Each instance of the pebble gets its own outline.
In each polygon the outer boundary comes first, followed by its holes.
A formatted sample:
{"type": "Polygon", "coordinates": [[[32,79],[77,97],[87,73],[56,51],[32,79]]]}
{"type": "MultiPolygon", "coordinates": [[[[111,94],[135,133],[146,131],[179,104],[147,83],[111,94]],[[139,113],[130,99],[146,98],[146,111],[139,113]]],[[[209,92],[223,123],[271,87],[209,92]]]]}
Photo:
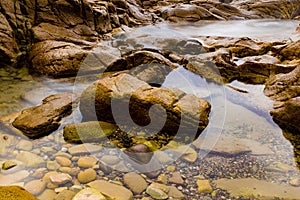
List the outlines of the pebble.
{"type": "Polygon", "coordinates": [[[184,180],[183,180],[181,175],[180,172],[173,172],[171,177],[169,178],[169,182],[172,183],[179,184],[177,185],[182,185],[184,184],[184,180]]]}
{"type": "Polygon", "coordinates": [[[85,168],[93,168],[97,163],[98,161],[99,160],[92,156],[87,156],[85,157],[80,157],[78,160],[78,167],[85,168]]]}
{"type": "Polygon", "coordinates": [[[71,155],[80,155],[90,153],[92,154],[93,153],[99,152],[102,148],[102,146],[90,144],[88,143],[84,143],[86,144],[82,144],[70,147],[68,150],[71,155]]]}
{"type": "Polygon", "coordinates": [[[35,170],[33,174],[32,173],[32,177],[39,179],[43,177],[47,172],[47,168],[40,168],[36,170],[35,170]]]}
{"type": "Polygon", "coordinates": [[[183,155],[181,156],[181,160],[182,159],[190,163],[194,163],[197,159],[198,158],[198,154],[193,148],[189,147],[188,149],[184,151],[183,155]]]}
{"type": "Polygon", "coordinates": [[[105,163],[107,165],[114,165],[118,163],[119,163],[120,160],[119,157],[115,156],[107,155],[105,155],[101,158],[101,162],[105,163]]]}
{"type": "Polygon", "coordinates": [[[172,198],[178,200],[185,199],[185,198],[184,194],[175,187],[173,186],[169,186],[169,190],[168,194],[169,198],[172,198]]]}
{"type": "Polygon", "coordinates": [[[56,153],[55,152],[54,157],[59,157],[57,156],[61,157],[64,157],[70,159],[72,158],[72,154],[71,156],[70,154],[65,152],[60,151],[56,153]]]}
{"type": "Polygon", "coordinates": [[[25,151],[21,152],[16,156],[16,159],[22,162],[25,166],[35,168],[39,167],[43,162],[44,164],[44,162],[43,158],[33,153],[25,151]]]}
{"type": "Polygon", "coordinates": [[[92,188],[86,188],[82,190],[75,195],[72,200],[106,200],[105,196],[103,196],[103,195],[99,190],[92,188]]]}
{"type": "Polygon", "coordinates": [[[157,181],[163,184],[167,184],[168,178],[166,175],[162,174],[158,176],[157,181]]]}
{"type": "Polygon", "coordinates": [[[297,178],[292,178],[289,180],[289,184],[293,186],[298,187],[300,186],[300,178],[296,177],[297,178]]]}
{"type": "Polygon", "coordinates": [[[135,194],[141,194],[147,188],[147,184],[144,178],[138,174],[133,172],[131,172],[126,174],[125,174],[123,178],[125,185],[127,185],[131,191],[135,194]]]}
{"type": "Polygon", "coordinates": [[[45,190],[47,183],[42,180],[33,180],[25,184],[24,188],[29,192],[34,195],[36,196],[40,194],[45,190]]]}
{"type": "Polygon", "coordinates": [[[64,173],[59,173],[61,174],[55,174],[50,176],[50,179],[52,183],[59,185],[65,184],[72,181],[72,177],[68,174],[64,173]]]}
{"type": "Polygon", "coordinates": [[[167,199],[169,198],[167,194],[163,191],[162,190],[157,188],[150,185],[148,188],[147,186],[146,193],[149,194],[152,198],[160,200],[161,199],[167,199]]]}
{"type": "Polygon", "coordinates": [[[121,199],[123,200],[131,200],[133,199],[133,195],[132,192],[123,186],[118,185],[111,183],[107,181],[101,180],[98,180],[88,183],[88,186],[92,188],[94,188],[98,190],[102,193],[106,195],[107,199],[120,199],[122,197],[121,199]]]}
{"type": "Polygon", "coordinates": [[[68,167],[72,165],[72,161],[69,159],[65,157],[61,156],[57,156],[56,158],[55,156],[55,159],[58,164],[63,167],[68,167]]]}
{"type": "Polygon", "coordinates": [[[196,182],[198,187],[197,192],[200,193],[210,193],[214,190],[213,189],[211,185],[209,180],[197,180],[197,182],[196,182]]]}
{"type": "Polygon", "coordinates": [[[16,162],[11,160],[8,160],[6,161],[2,164],[2,170],[7,170],[12,168],[18,165],[17,164],[16,162]]]}
{"type": "Polygon", "coordinates": [[[80,171],[77,177],[79,182],[82,183],[88,183],[95,180],[97,176],[97,174],[95,170],[90,168],[83,171],[80,171]]]}
{"type": "Polygon", "coordinates": [[[166,170],[169,172],[174,172],[176,169],[176,167],[172,165],[171,166],[167,166],[166,170]]]}
{"type": "Polygon", "coordinates": [[[50,189],[46,189],[39,197],[38,195],[38,199],[43,200],[54,200],[57,194],[52,190],[50,189]]]}
{"type": "Polygon", "coordinates": [[[25,140],[20,140],[18,144],[16,146],[17,149],[26,151],[30,151],[32,150],[33,146],[32,142],[25,140]]]}
{"type": "Polygon", "coordinates": [[[55,200],[72,200],[76,193],[73,191],[65,189],[66,190],[62,190],[64,191],[59,192],[55,198],[55,200]]]}
{"type": "Polygon", "coordinates": [[[50,176],[59,174],[59,173],[55,171],[51,171],[49,172],[48,172],[43,176],[42,180],[46,182],[46,183],[50,183],[51,182],[50,177],[50,176]]]}
{"type": "Polygon", "coordinates": [[[60,165],[55,161],[47,161],[47,165],[46,163],[47,167],[47,169],[51,171],[57,171],[55,170],[59,169],[60,165]]]}

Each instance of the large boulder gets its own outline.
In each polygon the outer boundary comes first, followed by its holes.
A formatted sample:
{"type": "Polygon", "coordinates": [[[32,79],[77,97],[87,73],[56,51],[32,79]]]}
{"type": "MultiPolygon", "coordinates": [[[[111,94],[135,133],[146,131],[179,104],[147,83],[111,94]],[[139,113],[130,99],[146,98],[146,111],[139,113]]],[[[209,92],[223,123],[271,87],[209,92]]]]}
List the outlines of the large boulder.
{"type": "Polygon", "coordinates": [[[161,130],[176,134],[179,129],[187,133],[192,132],[199,133],[208,125],[208,117],[210,110],[210,105],[208,102],[190,94],[186,94],[178,89],[156,88],[128,74],[120,74],[113,76],[104,78],[95,82],[85,90],[82,94],[80,102],[80,110],[83,116],[83,120],[88,121],[104,121],[121,125],[133,127],[142,127],[159,131],[161,130]]]}
{"type": "Polygon", "coordinates": [[[29,193],[29,192],[22,188],[18,186],[0,186],[0,195],[1,199],[10,200],[38,200],[38,199],[29,193]]]}
{"type": "Polygon", "coordinates": [[[61,93],[63,94],[52,95],[44,99],[42,104],[40,105],[28,108],[22,111],[20,115],[13,121],[12,125],[16,128],[22,131],[28,138],[35,139],[48,135],[54,131],[60,126],[60,122],[62,118],[67,116],[71,114],[73,109],[75,108],[79,100],[79,95],[75,93],[61,93]]]}

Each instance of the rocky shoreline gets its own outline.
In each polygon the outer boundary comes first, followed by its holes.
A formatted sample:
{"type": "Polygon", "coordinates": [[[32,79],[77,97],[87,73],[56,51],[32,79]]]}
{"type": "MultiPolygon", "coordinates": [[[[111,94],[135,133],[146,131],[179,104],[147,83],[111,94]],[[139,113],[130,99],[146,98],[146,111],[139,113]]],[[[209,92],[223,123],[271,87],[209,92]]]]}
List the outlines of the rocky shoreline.
{"type": "MultiPolygon", "coordinates": [[[[13,199],[23,198],[32,199],[63,199],[67,200],[92,199],[237,199],[267,198],[299,199],[300,174],[293,161],[284,159],[290,152],[284,150],[280,143],[274,148],[240,134],[238,129],[248,129],[244,133],[250,134],[253,128],[239,127],[233,130],[224,128],[224,133],[211,149],[201,145],[202,136],[210,122],[209,116],[213,110],[205,93],[196,96],[178,89],[162,87],[167,75],[181,67],[200,76],[209,82],[224,87],[232,93],[231,99],[242,98],[242,106],[248,108],[259,116],[270,111],[269,107],[251,98],[247,91],[230,85],[235,80],[249,84],[265,84],[264,94],[275,102],[271,114],[274,121],[283,129],[283,134],[294,145],[295,161],[299,165],[299,97],[300,63],[299,40],[267,42],[248,38],[201,36],[194,38],[155,37],[150,34],[137,37],[130,31],[132,27],[144,26],[165,21],[173,23],[196,23],[205,20],[286,19],[299,19],[299,1],[236,1],[224,2],[204,0],[188,1],[136,1],[132,0],[90,1],[65,0],[55,1],[19,1],[5,0],[0,3],[0,17],[3,22],[0,28],[0,58],[3,63],[1,74],[8,78],[10,70],[19,75],[26,68],[25,79],[32,78],[27,72],[34,76],[45,75],[52,78],[93,76],[94,83],[82,91],[54,94],[46,98],[40,104],[0,118],[1,145],[0,150],[1,162],[0,186],[0,195],[7,196],[14,192],[13,199]],[[34,195],[27,194],[22,188],[6,185],[19,185],[34,195]]],[[[254,134],[264,133],[273,144],[283,135],[270,134],[265,127],[254,134]]]]}

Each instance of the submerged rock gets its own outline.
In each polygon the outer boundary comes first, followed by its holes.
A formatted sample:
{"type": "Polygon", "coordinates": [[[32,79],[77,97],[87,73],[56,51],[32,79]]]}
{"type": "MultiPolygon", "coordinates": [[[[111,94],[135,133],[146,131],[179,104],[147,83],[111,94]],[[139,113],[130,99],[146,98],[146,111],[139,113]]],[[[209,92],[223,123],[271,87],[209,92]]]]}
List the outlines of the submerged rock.
{"type": "Polygon", "coordinates": [[[52,95],[48,97],[43,100],[43,104],[25,109],[15,120],[12,125],[22,131],[28,138],[35,139],[48,135],[57,129],[60,125],[60,120],[65,117],[71,114],[74,107],[76,107],[78,100],[79,102],[78,94],[72,93],[61,93],[63,94],[52,95]]]}
{"type": "Polygon", "coordinates": [[[0,195],[1,199],[10,200],[38,200],[38,199],[29,193],[29,192],[22,188],[18,186],[0,186],[0,195]]]}
{"type": "Polygon", "coordinates": [[[111,123],[117,123],[118,126],[123,125],[131,127],[144,126],[145,129],[161,130],[175,134],[179,128],[187,134],[192,133],[196,133],[196,137],[208,125],[208,116],[210,109],[210,104],[206,101],[199,98],[193,95],[185,93],[177,89],[155,88],[136,78],[127,74],[120,74],[115,76],[103,78],[95,82],[82,93],[80,105],[80,109],[84,120],[99,120],[111,123]]]}
{"type": "Polygon", "coordinates": [[[72,143],[93,142],[98,142],[102,140],[103,140],[116,131],[118,127],[116,125],[104,122],[92,121],[88,122],[84,122],[79,124],[72,125],[68,125],[64,127],[64,131],[63,135],[66,142],[72,143]]]}

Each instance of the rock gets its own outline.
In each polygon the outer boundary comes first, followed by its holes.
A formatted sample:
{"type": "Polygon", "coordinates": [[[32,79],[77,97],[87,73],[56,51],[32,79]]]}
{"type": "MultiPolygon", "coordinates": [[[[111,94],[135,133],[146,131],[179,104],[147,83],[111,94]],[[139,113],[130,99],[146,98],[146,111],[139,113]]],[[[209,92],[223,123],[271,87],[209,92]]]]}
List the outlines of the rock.
{"type": "Polygon", "coordinates": [[[183,131],[188,134],[190,132],[197,135],[205,128],[208,123],[208,116],[210,109],[210,104],[206,101],[189,94],[186,94],[179,90],[175,89],[155,88],[127,74],[120,74],[112,77],[107,77],[95,82],[82,93],[80,107],[84,120],[95,120],[95,117],[100,120],[112,123],[123,124],[132,127],[136,126],[133,121],[140,126],[144,126],[147,125],[146,129],[156,129],[168,132],[176,132],[179,127],[185,130],[183,131]],[[128,101],[129,96],[131,96],[130,105],[128,101]],[[155,116],[152,120],[150,124],[151,116],[155,116]],[[129,104],[130,116],[128,112],[128,106],[129,104]],[[96,108],[96,114],[92,111],[96,108]],[[151,110],[149,117],[149,110],[151,106],[151,110]],[[195,104],[190,104],[191,100],[195,104]],[[164,109],[168,114],[166,116],[164,109]],[[118,113],[118,116],[117,116],[113,113],[118,113]],[[152,105],[159,104],[156,106],[152,106],[152,105]]]}
{"type": "Polygon", "coordinates": [[[174,186],[169,186],[169,190],[168,194],[169,198],[178,199],[178,200],[187,198],[185,196],[185,195],[174,186]]]}
{"type": "Polygon", "coordinates": [[[164,192],[161,190],[157,188],[153,187],[151,185],[147,187],[146,192],[148,194],[153,198],[156,199],[168,199],[168,195],[164,192]]]}
{"type": "Polygon", "coordinates": [[[39,179],[43,177],[47,172],[47,168],[38,168],[40,169],[36,169],[32,175],[32,177],[39,179]]]}
{"type": "Polygon", "coordinates": [[[79,182],[82,183],[88,183],[95,180],[97,176],[97,174],[95,170],[90,168],[88,169],[87,169],[83,171],[79,172],[78,176],[77,177],[79,182]]]}
{"type": "Polygon", "coordinates": [[[44,162],[43,158],[33,153],[25,151],[21,152],[16,156],[16,159],[22,162],[25,166],[35,168],[39,167],[43,162],[44,164],[44,162]]]}
{"type": "Polygon", "coordinates": [[[66,189],[58,193],[54,200],[72,200],[76,193],[73,191],[66,189]]]}
{"type": "Polygon", "coordinates": [[[57,163],[57,161],[47,161],[47,169],[51,171],[55,171],[60,168],[60,164],[57,163]]]}
{"type": "Polygon", "coordinates": [[[18,165],[17,164],[15,161],[9,160],[7,161],[5,161],[2,165],[2,170],[7,170],[12,168],[18,165]]]}
{"type": "Polygon", "coordinates": [[[29,176],[29,172],[25,170],[22,170],[15,173],[6,175],[4,175],[0,174],[0,186],[13,185],[11,184],[16,183],[22,181],[28,177],[29,176]]]}
{"type": "Polygon", "coordinates": [[[197,180],[197,185],[198,187],[197,192],[200,193],[210,193],[214,190],[213,189],[211,185],[209,180],[197,180]]]}
{"type": "Polygon", "coordinates": [[[167,194],[168,193],[170,189],[169,186],[162,184],[154,182],[153,181],[149,187],[157,188],[158,189],[162,191],[167,194]]]}
{"type": "Polygon", "coordinates": [[[210,20],[221,19],[221,17],[218,17],[204,8],[196,5],[182,4],[177,4],[177,5],[164,8],[161,10],[162,14],[162,16],[165,20],[174,21],[172,22],[182,21],[186,21],[193,22],[201,20],[210,20]]]}
{"type": "Polygon", "coordinates": [[[131,191],[122,186],[118,185],[102,180],[98,180],[88,183],[88,185],[89,187],[94,188],[98,190],[109,199],[124,200],[131,200],[133,199],[133,195],[131,191]]]}
{"type": "Polygon", "coordinates": [[[279,52],[279,57],[280,55],[281,60],[291,60],[300,59],[300,51],[298,47],[300,44],[300,40],[299,40],[295,42],[293,42],[289,44],[279,52]]]}
{"type": "Polygon", "coordinates": [[[102,149],[102,146],[90,144],[91,143],[84,143],[86,144],[77,145],[72,147],[68,149],[69,153],[74,156],[85,154],[91,153],[90,154],[98,152],[102,149]]]}
{"type": "Polygon", "coordinates": [[[185,183],[181,176],[180,172],[173,172],[171,177],[169,178],[169,182],[172,183],[180,185],[183,185],[185,183]]]}
{"type": "Polygon", "coordinates": [[[68,167],[72,165],[72,161],[69,159],[65,157],[61,156],[56,156],[58,157],[55,157],[56,162],[61,166],[66,167],[68,167]]]}
{"type": "Polygon", "coordinates": [[[52,95],[48,97],[43,100],[43,104],[33,107],[28,108],[22,111],[22,112],[15,120],[12,125],[22,131],[25,135],[31,139],[36,139],[48,135],[52,132],[56,130],[60,125],[60,120],[65,117],[71,114],[73,109],[76,105],[78,101],[78,94],[72,93],[61,93],[63,94],[52,95]]]}
{"type": "Polygon", "coordinates": [[[300,178],[296,177],[293,177],[295,178],[291,178],[289,181],[289,184],[293,186],[298,187],[300,186],[300,178]]]}
{"type": "Polygon", "coordinates": [[[120,158],[118,156],[108,155],[104,155],[103,157],[102,155],[101,162],[102,162],[107,165],[111,166],[116,164],[120,162],[120,158]]]}
{"type": "Polygon", "coordinates": [[[33,147],[33,145],[31,141],[24,140],[20,140],[18,144],[16,145],[16,149],[17,148],[24,151],[31,151],[33,147]]]}
{"type": "Polygon", "coordinates": [[[38,199],[29,193],[29,192],[22,188],[18,186],[0,186],[0,196],[2,199],[9,200],[36,200],[38,199]]]}
{"type": "Polygon", "coordinates": [[[62,173],[58,174],[55,174],[50,176],[50,179],[53,184],[62,185],[68,183],[72,181],[72,177],[68,174],[62,173]]]}
{"type": "Polygon", "coordinates": [[[33,180],[25,184],[24,188],[29,192],[34,195],[36,196],[40,194],[45,190],[47,183],[42,180],[33,180]]]}
{"type": "Polygon", "coordinates": [[[79,143],[96,142],[100,142],[108,138],[106,137],[109,136],[116,131],[118,127],[116,125],[104,122],[92,121],[88,121],[90,122],[85,122],[78,124],[72,125],[68,125],[64,127],[64,133],[63,133],[65,141],[71,143],[79,143]]]}
{"type": "Polygon", "coordinates": [[[198,158],[198,154],[193,148],[189,147],[189,148],[184,151],[183,150],[183,155],[181,156],[181,160],[182,159],[190,163],[194,163],[197,159],[198,158]]]}
{"type": "Polygon", "coordinates": [[[97,164],[98,160],[97,158],[90,156],[86,157],[80,157],[78,161],[77,160],[78,166],[78,167],[85,168],[92,168],[97,164]]]}
{"type": "Polygon", "coordinates": [[[99,190],[92,188],[86,188],[82,190],[75,195],[72,199],[73,200],[106,200],[105,196],[103,196],[103,195],[99,190]]]}
{"type": "Polygon", "coordinates": [[[141,194],[147,188],[147,184],[143,177],[136,173],[132,172],[125,174],[123,177],[124,182],[134,194],[141,194]]]}
{"type": "Polygon", "coordinates": [[[53,200],[56,196],[56,195],[55,191],[50,189],[46,189],[42,194],[38,196],[39,199],[48,200],[53,200]]]}
{"type": "Polygon", "coordinates": [[[52,171],[45,173],[42,179],[43,181],[47,183],[51,183],[51,181],[50,177],[53,175],[58,175],[59,173],[55,171],[52,171]]]}
{"type": "Polygon", "coordinates": [[[259,180],[252,178],[240,178],[238,179],[221,179],[214,181],[214,184],[216,184],[216,187],[228,191],[232,197],[236,197],[253,198],[274,199],[278,198],[279,199],[298,199],[300,195],[300,190],[296,187],[290,186],[285,184],[271,183],[263,180],[259,180]],[[238,185],[240,187],[235,187],[238,185]]]}

